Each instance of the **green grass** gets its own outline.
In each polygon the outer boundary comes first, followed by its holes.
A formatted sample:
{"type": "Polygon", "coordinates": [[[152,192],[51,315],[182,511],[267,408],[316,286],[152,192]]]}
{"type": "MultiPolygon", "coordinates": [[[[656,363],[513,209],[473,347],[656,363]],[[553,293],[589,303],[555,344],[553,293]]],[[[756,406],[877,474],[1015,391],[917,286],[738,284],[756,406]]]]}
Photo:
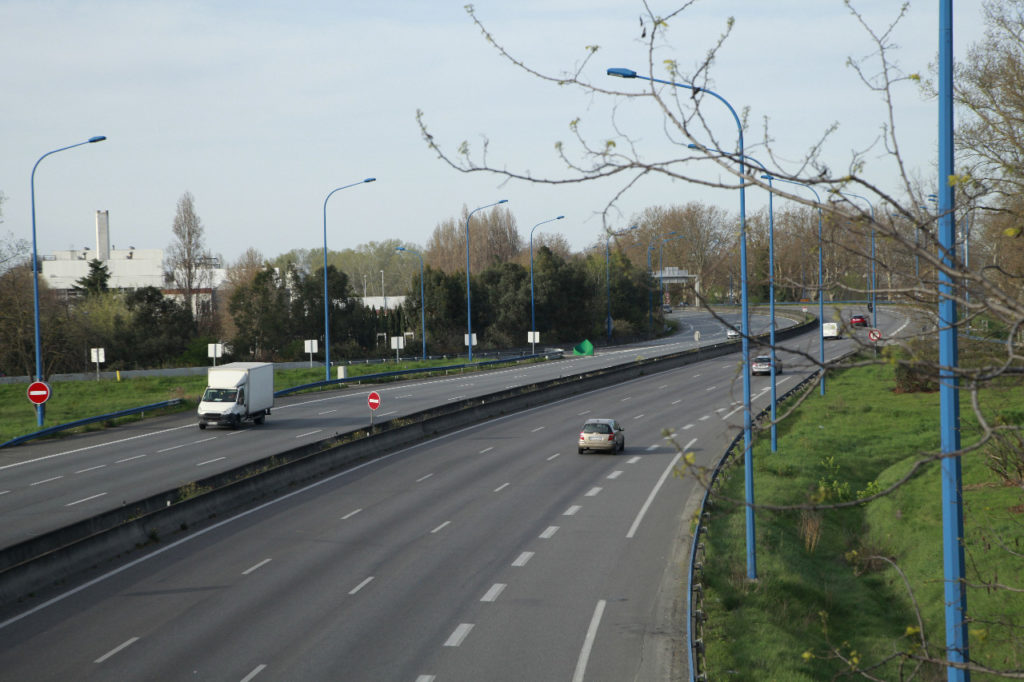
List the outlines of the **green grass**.
{"type": "MultiPolygon", "coordinates": [[[[917,651],[919,635],[907,633],[919,623],[900,573],[874,555],[892,559],[906,574],[922,613],[930,655],[943,658],[945,611],[942,596],[942,530],[938,463],[931,463],[891,496],[850,508],[819,511],[755,511],[758,581],[747,581],[743,489],[742,464],[732,467],[711,511],[704,576],[708,619],[705,632],[709,679],[826,680],[853,667],[868,669],[900,651],[917,651]]],[[[762,505],[788,505],[856,499],[876,486],[885,487],[903,476],[925,451],[938,449],[938,393],[897,394],[891,365],[846,370],[829,376],[825,398],[816,393],[779,427],[779,452],[771,453],[766,432],[757,440],[754,451],[755,502],[762,505]]],[[[1004,485],[988,468],[984,451],[962,457],[968,581],[980,587],[968,589],[971,659],[997,669],[1021,669],[1024,655],[1024,594],[983,588],[996,582],[1024,589],[1024,521],[1022,488],[1004,485]]],[[[1020,418],[1016,406],[1024,404],[1024,387],[1005,384],[984,394],[982,410],[1020,418]]],[[[907,679],[915,664],[894,658],[871,671],[877,679],[907,679]]],[[[963,395],[962,430],[965,447],[976,438],[976,422],[963,395]]],[[[930,666],[917,671],[917,680],[945,679],[944,668],[930,666]]],[[[974,680],[991,679],[975,673],[974,680]]]]}
{"type": "MultiPolygon", "coordinates": [[[[180,397],[184,402],[179,411],[194,410],[206,385],[206,375],[184,377],[147,377],[118,380],[51,382],[53,394],[46,404],[45,428],[89,417],[143,406],[180,397]]],[[[1,384],[0,389],[0,443],[38,430],[35,408],[26,397],[27,384],[1,384]]],[[[465,362],[458,359],[437,359],[439,360],[391,362],[380,364],[355,364],[347,366],[349,377],[393,371],[454,365],[465,362]]],[[[323,366],[310,368],[286,370],[275,370],[275,386],[276,390],[325,380],[323,366]]],[[[75,430],[93,430],[105,428],[105,422],[79,427],[75,430]]],[[[414,378],[419,375],[411,374],[394,380],[414,378]]],[[[122,417],[122,421],[141,417],[122,417]]]]}

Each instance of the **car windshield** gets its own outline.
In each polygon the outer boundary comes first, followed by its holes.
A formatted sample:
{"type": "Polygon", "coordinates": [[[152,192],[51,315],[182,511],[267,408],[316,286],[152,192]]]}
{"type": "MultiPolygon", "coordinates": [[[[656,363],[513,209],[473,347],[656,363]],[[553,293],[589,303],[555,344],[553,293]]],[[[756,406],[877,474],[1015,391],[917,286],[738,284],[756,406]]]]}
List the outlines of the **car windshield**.
{"type": "Polygon", "coordinates": [[[600,423],[586,423],[583,428],[583,433],[591,433],[608,434],[612,433],[612,429],[608,424],[600,423]]]}
{"type": "Polygon", "coordinates": [[[770,363],[771,361],[770,357],[768,356],[757,356],[759,357],[755,357],[754,362],[757,363],[770,363]]]}
{"type": "Polygon", "coordinates": [[[237,397],[237,389],[226,389],[208,388],[204,394],[202,400],[204,402],[235,402],[237,397]]]}

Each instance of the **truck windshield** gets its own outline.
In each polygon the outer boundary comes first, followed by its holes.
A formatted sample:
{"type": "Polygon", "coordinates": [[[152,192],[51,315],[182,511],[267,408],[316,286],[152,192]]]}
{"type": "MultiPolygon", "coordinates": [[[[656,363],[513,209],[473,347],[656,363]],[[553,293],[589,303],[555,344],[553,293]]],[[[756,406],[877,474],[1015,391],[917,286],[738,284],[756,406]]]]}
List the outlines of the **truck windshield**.
{"type": "Polygon", "coordinates": [[[237,397],[237,389],[229,389],[207,388],[202,399],[203,402],[235,402],[237,397]]]}

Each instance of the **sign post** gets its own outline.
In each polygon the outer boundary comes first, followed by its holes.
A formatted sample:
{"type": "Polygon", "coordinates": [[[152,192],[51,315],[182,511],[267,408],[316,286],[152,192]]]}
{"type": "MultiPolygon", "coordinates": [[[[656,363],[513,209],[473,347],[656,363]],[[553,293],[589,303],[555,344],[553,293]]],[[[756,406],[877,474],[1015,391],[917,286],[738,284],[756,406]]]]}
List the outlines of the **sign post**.
{"type": "Polygon", "coordinates": [[[102,348],[91,348],[90,351],[91,361],[96,364],[96,378],[98,382],[100,378],[99,373],[99,366],[101,363],[105,363],[105,349],[101,347],[102,348]]]}
{"type": "Polygon", "coordinates": [[[380,395],[375,390],[368,395],[367,400],[368,407],[370,408],[370,425],[372,430],[374,419],[374,412],[380,407],[381,403],[380,395]]]}

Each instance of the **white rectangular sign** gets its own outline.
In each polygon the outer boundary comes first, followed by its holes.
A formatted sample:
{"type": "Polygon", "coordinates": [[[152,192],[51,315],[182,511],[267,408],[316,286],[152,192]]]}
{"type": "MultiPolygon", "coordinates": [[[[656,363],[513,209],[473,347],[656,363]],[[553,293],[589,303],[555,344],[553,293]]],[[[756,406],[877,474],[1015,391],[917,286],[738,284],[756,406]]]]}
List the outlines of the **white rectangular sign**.
{"type": "Polygon", "coordinates": [[[405,345],[405,340],[404,336],[400,336],[396,337],[390,337],[391,347],[393,349],[399,350],[400,349],[404,349],[405,345]]]}
{"type": "Polygon", "coordinates": [[[318,352],[318,340],[315,339],[311,340],[304,340],[304,352],[314,354],[318,352]]]}
{"type": "Polygon", "coordinates": [[[90,348],[91,362],[98,363],[105,363],[105,348],[90,348]]]}
{"type": "MultiPolygon", "coordinates": [[[[468,346],[470,345],[469,340],[469,335],[464,335],[464,345],[468,346]]],[[[477,345],[477,337],[476,333],[472,333],[472,339],[473,345],[477,345]]]]}
{"type": "Polygon", "coordinates": [[[539,331],[528,331],[528,338],[527,343],[540,343],[540,335],[539,331]]]}

